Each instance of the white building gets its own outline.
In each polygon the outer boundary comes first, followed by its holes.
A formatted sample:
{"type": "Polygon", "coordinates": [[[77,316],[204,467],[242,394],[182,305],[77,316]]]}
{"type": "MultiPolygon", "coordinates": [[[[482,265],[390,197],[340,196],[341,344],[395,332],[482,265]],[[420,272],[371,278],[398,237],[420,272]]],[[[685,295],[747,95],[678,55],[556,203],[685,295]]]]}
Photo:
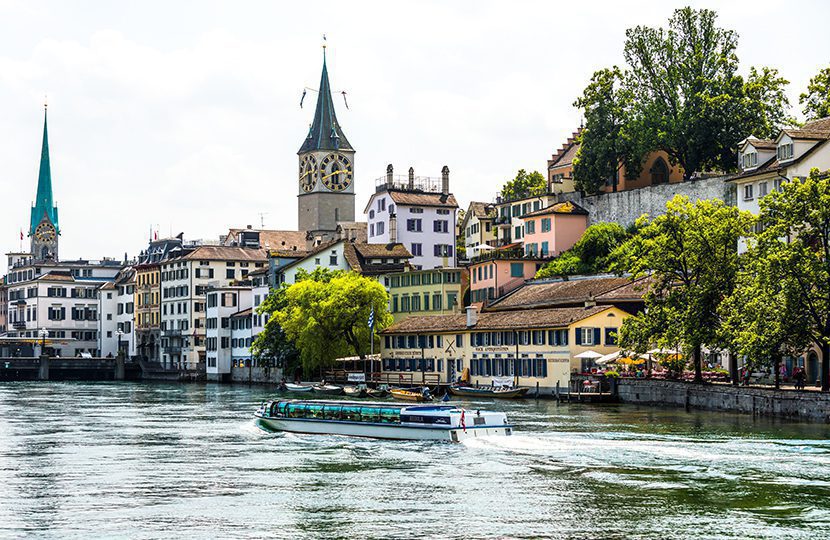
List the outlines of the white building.
{"type": "Polygon", "coordinates": [[[98,292],[99,303],[98,310],[98,348],[101,357],[117,356],[119,349],[123,350],[127,358],[133,358],[136,354],[135,295],[135,271],[131,266],[120,271],[114,281],[103,285],[98,292]]]}
{"type": "Polygon", "coordinates": [[[449,168],[444,166],[441,179],[414,176],[414,170],[410,168],[408,177],[394,177],[392,165],[388,165],[386,176],[376,180],[376,189],[365,208],[368,225],[368,243],[375,244],[402,243],[412,255],[411,264],[419,269],[457,267],[457,255],[455,251],[455,229],[458,206],[455,198],[449,191],[449,168]]]}
{"type": "MultiPolygon", "coordinates": [[[[801,129],[782,130],[774,140],[763,140],[752,137],[747,138],[740,144],[738,157],[742,172],[730,180],[736,184],[738,208],[757,215],[760,210],[759,202],[766,195],[772,191],[778,190],[783,182],[808,176],[813,167],[824,171],[830,168],[830,117],[806,123],[801,129]]],[[[746,251],[746,243],[742,238],[739,243],[739,252],[746,251]]]]}
{"type": "Polygon", "coordinates": [[[495,224],[497,212],[494,204],[473,201],[469,205],[460,226],[460,233],[464,238],[464,242],[467,258],[477,257],[481,252],[493,249],[496,245],[496,229],[495,224]]]}
{"type": "Polygon", "coordinates": [[[83,260],[75,261],[33,260],[25,255],[16,254],[9,257],[8,288],[8,337],[41,337],[41,330],[45,330],[53,341],[50,352],[65,357],[83,354],[99,355],[98,344],[98,289],[107,282],[112,282],[121,269],[121,264],[114,260],[90,261],[83,260]]]}
{"type": "Polygon", "coordinates": [[[231,369],[234,362],[234,355],[246,354],[240,351],[239,342],[241,336],[243,348],[248,347],[247,358],[250,358],[250,354],[252,291],[251,286],[222,286],[208,289],[206,296],[205,331],[206,368],[208,380],[221,381],[230,379],[231,369]],[[248,324],[244,324],[243,328],[247,327],[247,335],[242,335],[239,327],[240,313],[248,320],[248,324]],[[231,328],[234,320],[236,329],[231,328]]]}

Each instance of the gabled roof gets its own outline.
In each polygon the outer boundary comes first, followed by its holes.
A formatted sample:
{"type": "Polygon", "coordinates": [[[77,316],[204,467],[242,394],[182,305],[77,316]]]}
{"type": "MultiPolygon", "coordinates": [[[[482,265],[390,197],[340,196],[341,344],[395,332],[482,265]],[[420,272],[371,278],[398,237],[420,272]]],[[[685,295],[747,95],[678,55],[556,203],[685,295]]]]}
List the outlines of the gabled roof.
{"type": "Polygon", "coordinates": [[[774,151],[777,147],[776,141],[768,139],[759,139],[752,137],[748,137],[739,148],[744,149],[748,145],[752,145],[755,149],[760,150],[772,150],[774,151]]]}
{"type": "Polygon", "coordinates": [[[407,191],[389,190],[388,192],[393,201],[399,205],[438,207],[458,208],[457,202],[453,194],[447,194],[427,192],[415,192],[407,191]]]}
{"type": "Polygon", "coordinates": [[[246,261],[265,262],[267,259],[267,252],[261,249],[221,246],[199,246],[184,256],[183,259],[190,260],[214,260],[237,261],[246,261]]]}
{"type": "Polygon", "coordinates": [[[303,153],[316,150],[354,150],[351,146],[337,121],[335,110],[332,100],[324,48],[324,60],[314,119],[307,136],[298,153],[303,153]]]}
{"type": "Polygon", "coordinates": [[[588,215],[588,211],[576,204],[569,201],[559,202],[542,209],[525,214],[521,216],[522,219],[532,217],[555,214],[587,215],[588,215]]]}
{"type": "Polygon", "coordinates": [[[814,145],[798,156],[793,159],[787,160],[783,163],[779,162],[777,158],[773,156],[765,162],[761,164],[756,168],[736,175],[727,177],[725,181],[729,182],[743,179],[755,176],[781,171],[802,161],[818,149],[829,143],[830,139],[817,141],[814,145]]]}
{"type": "MultiPolygon", "coordinates": [[[[496,311],[572,305],[582,305],[587,301],[594,300],[615,290],[631,286],[631,278],[619,276],[580,276],[561,279],[531,281],[494,302],[488,306],[487,311],[496,311]]],[[[631,290],[626,290],[627,295],[631,290]]]]}
{"type": "Polygon", "coordinates": [[[377,244],[371,244],[363,242],[349,242],[344,247],[344,256],[351,269],[364,275],[377,275],[403,271],[408,261],[413,256],[401,243],[377,244]],[[380,259],[382,262],[370,262],[374,259],[380,259]],[[394,261],[389,262],[390,258],[394,261]]]}
{"type": "Polygon", "coordinates": [[[780,140],[782,135],[786,134],[794,139],[811,140],[823,140],[830,139],[830,117],[827,117],[819,119],[813,120],[806,123],[799,128],[793,129],[783,129],[776,138],[776,142],[780,140]]]}
{"type": "Polygon", "coordinates": [[[234,242],[239,242],[239,233],[247,231],[259,232],[260,244],[262,248],[275,250],[306,251],[306,231],[291,231],[260,229],[236,228],[231,228],[225,238],[224,245],[229,246],[234,242]]]}
{"type": "Polygon", "coordinates": [[[594,306],[592,307],[572,307],[548,309],[531,309],[518,311],[500,312],[484,312],[477,314],[477,322],[475,326],[468,327],[466,314],[457,314],[422,316],[410,316],[394,324],[381,332],[381,334],[406,334],[426,332],[457,332],[467,330],[479,331],[545,328],[564,328],[576,322],[605,311],[614,309],[610,306],[594,306]]]}
{"type": "Polygon", "coordinates": [[[498,215],[494,204],[482,202],[472,201],[470,203],[460,226],[465,227],[470,218],[474,216],[480,219],[495,219],[498,215]]]}
{"type": "Polygon", "coordinates": [[[580,127],[577,131],[573,132],[572,134],[563,145],[552,157],[548,162],[548,169],[550,169],[567,165],[571,165],[579,147],[578,138],[583,128],[580,127]]]}

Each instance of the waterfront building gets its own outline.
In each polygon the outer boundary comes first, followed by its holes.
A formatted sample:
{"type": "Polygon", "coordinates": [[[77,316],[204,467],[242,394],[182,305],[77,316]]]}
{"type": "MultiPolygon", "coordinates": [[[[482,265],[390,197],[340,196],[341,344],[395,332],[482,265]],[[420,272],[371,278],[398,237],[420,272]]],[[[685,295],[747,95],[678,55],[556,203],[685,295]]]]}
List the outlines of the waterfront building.
{"type": "MultiPolygon", "coordinates": [[[[323,68],[314,117],[308,133],[299,150],[298,207],[298,229],[308,233],[313,246],[336,239],[338,222],[355,222],[354,167],[355,150],[349,142],[337,120],[334,104],[332,100],[324,49],[323,68]]],[[[274,249],[281,249],[281,246],[269,246],[274,249]]]]}
{"type": "Polygon", "coordinates": [[[135,311],[135,270],[131,267],[125,267],[118,274],[112,282],[105,283],[98,289],[98,354],[103,357],[115,357],[121,350],[126,358],[133,358],[136,354],[135,311]]]}
{"type": "Polygon", "coordinates": [[[332,270],[354,271],[367,276],[377,277],[392,272],[401,272],[412,256],[401,243],[372,244],[341,239],[328,242],[316,247],[299,258],[283,257],[284,265],[275,264],[273,268],[275,275],[273,283],[296,283],[296,275],[301,270],[311,273],[317,268],[326,268],[332,270]]]}
{"type": "Polygon", "coordinates": [[[6,283],[6,278],[4,275],[0,280],[0,336],[5,336],[7,332],[8,299],[8,287],[6,283]]]}
{"type": "MultiPolygon", "coordinates": [[[[606,180],[599,191],[606,192],[624,191],[668,183],[679,183],[684,181],[684,170],[678,165],[671,165],[669,157],[665,151],[659,150],[650,153],[645,157],[640,174],[630,177],[624,165],[620,164],[614,177],[606,180]]],[[[563,145],[548,161],[548,192],[553,193],[569,193],[576,190],[573,179],[573,162],[578,153],[580,145],[579,138],[583,127],[570,136],[563,145]]]]}
{"type": "Polygon", "coordinates": [[[161,263],[161,359],[164,366],[176,366],[189,369],[197,369],[205,363],[205,294],[208,287],[225,287],[246,279],[250,271],[265,267],[268,253],[262,249],[205,245],[190,248],[186,247],[161,263]]]}
{"type": "Polygon", "coordinates": [[[463,237],[466,255],[469,258],[477,257],[482,251],[493,249],[496,245],[496,229],[495,224],[497,213],[495,205],[488,203],[474,201],[470,203],[460,224],[459,234],[463,237]]]}
{"type": "Polygon", "coordinates": [[[463,268],[440,268],[425,270],[409,269],[405,271],[387,274],[383,278],[383,282],[389,293],[389,310],[396,322],[412,315],[437,315],[457,313],[463,301],[463,292],[467,270],[463,268]]]}
{"type": "Polygon", "coordinates": [[[456,241],[457,203],[454,195],[449,192],[449,167],[443,166],[441,179],[425,177],[416,177],[411,167],[407,177],[395,177],[391,163],[385,176],[376,180],[375,192],[371,196],[364,210],[368,225],[368,243],[373,244],[402,243],[412,255],[410,262],[417,269],[428,269],[457,266],[456,241]]]}
{"type": "Polygon", "coordinates": [[[228,233],[220,236],[220,244],[229,247],[242,247],[258,249],[275,250],[293,252],[305,252],[307,248],[307,231],[292,231],[261,229],[253,229],[250,225],[243,229],[237,228],[230,228],[228,233]]]}
{"type": "MultiPolygon", "coordinates": [[[[759,201],[770,192],[779,190],[782,182],[808,176],[811,169],[826,170],[830,168],[830,117],[808,122],[800,128],[781,130],[775,140],[765,140],[749,137],[740,143],[738,157],[742,172],[728,180],[737,186],[737,205],[739,209],[758,214],[760,209],[759,201]]],[[[744,252],[747,248],[745,239],[740,239],[738,247],[739,252],[744,252]]]]}
{"type": "Polygon", "coordinates": [[[541,393],[552,394],[557,387],[568,389],[571,371],[579,371],[587,367],[576,355],[589,350],[603,354],[617,351],[616,332],[629,314],[615,306],[594,306],[551,308],[479,313],[475,306],[468,306],[466,314],[408,317],[381,332],[381,370],[390,381],[435,384],[445,384],[456,380],[468,368],[472,383],[489,384],[493,377],[511,377],[517,386],[539,387],[541,393]]]}
{"type": "Polygon", "coordinates": [[[254,271],[249,274],[251,281],[253,300],[253,310],[251,315],[252,325],[252,338],[255,339],[264,329],[270,317],[269,313],[258,314],[258,308],[267,298],[272,288],[269,281],[269,269],[265,267],[254,271]]]}
{"type": "Polygon", "coordinates": [[[135,295],[135,319],[136,347],[138,356],[148,361],[159,362],[161,358],[160,352],[161,337],[160,333],[161,313],[161,263],[182,250],[182,234],[174,238],[154,239],[149,240],[148,248],[140,254],[138,262],[134,267],[136,284],[135,295]]]}
{"type": "Polygon", "coordinates": [[[223,381],[230,379],[232,365],[236,366],[241,357],[250,359],[251,326],[252,290],[250,283],[242,286],[233,285],[216,287],[210,287],[206,293],[205,332],[206,369],[208,380],[223,381]],[[248,323],[244,324],[241,332],[239,323],[241,318],[247,318],[248,323]],[[242,348],[238,346],[242,338],[242,348]]]}
{"type": "Polygon", "coordinates": [[[584,233],[588,225],[588,212],[581,207],[571,202],[553,203],[545,208],[523,215],[524,231],[522,242],[525,255],[531,257],[547,258],[557,256],[577,243],[584,233]]]}
{"type": "Polygon", "coordinates": [[[495,207],[498,215],[495,222],[496,226],[496,246],[501,247],[508,246],[512,244],[521,243],[524,235],[524,223],[522,216],[548,207],[557,202],[556,195],[550,193],[544,195],[507,199],[500,196],[496,198],[495,207]]]}
{"type": "Polygon", "coordinates": [[[519,244],[511,245],[485,253],[470,262],[469,268],[470,276],[470,303],[481,303],[490,302],[505,295],[524,284],[528,280],[534,277],[545,261],[539,257],[527,256],[519,244]]]}

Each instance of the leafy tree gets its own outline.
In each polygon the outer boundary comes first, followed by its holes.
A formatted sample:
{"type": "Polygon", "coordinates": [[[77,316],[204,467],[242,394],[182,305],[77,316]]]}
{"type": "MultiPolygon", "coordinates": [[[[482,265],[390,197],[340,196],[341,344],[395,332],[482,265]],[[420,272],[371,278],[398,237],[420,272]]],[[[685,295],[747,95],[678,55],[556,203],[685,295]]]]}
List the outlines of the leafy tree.
{"type": "Polygon", "coordinates": [[[752,252],[757,261],[751,288],[767,296],[781,313],[775,314],[767,328],[759,328],[758,333],[767,342],[773,343],[794,327],[808,339],[820,346],[822,353],[821,379],[822,391],[830,391],[830,175],[813,170],[808,177],[783,183],[781,191],[775,191],[761,199],[759,221],[767,226],[757,237],[757,248],[752,252]]]}
{"type": "Polygon", "coordinates": [[[266,315],[270,317],[263,330],[254,340],[251,347],[251,352],[256,359],[275,359],[280,366],[287,366],[294,363],[298,359],[299,355],[293,344],[285,335],[282,329],[273,317],[273,313],[286,307],[286,293],[287,285],[283,284],[279,288],[271,290],[269,294],[257,308],[257,314],[266,315]]]}
{"type": "Polygon", "coordinates": [[[292,341],[299,350],[302,363],[307,370],[331,365],[338,356],[357,355],[363,358],[370,348],[370,331],[368,323],[370,313],[374,307],[375,330],[381,330],[391,323],[392,317],[388,312],[387,293],[384,287],[375,280],[353,272],[321,273],[317,276],[323,279],[303,279],[285,289],[285,307],[274,312],[273,317],[282,328],[287,338],[292,341]]]}
{"type": "Polygon", "coordinates": [[[830,67],[825,67],[809,81],[807,92],[801,94],[799,98],[799,102],[803,107],[803,112],[809,121],[830,116],[830,67]]]}
{"type": "Polygon", "coordinates": [[[627,67],[624,71],[614,68],[597,72],[576,105],[585,110],[586,128],[574,170],[575,181],[586,191],[594,192],[624,164],[628,175],[639,174],[643,157],[652,151],[664,150],[671,162],[681,166],[686,180],[697,171],[716,169],[727,171],[737,167],[735,147],[746,135],[768,136],[784,124],[793,123],[787,115],[788,103],[784,89],[788,83],[772,68],[752,69],[746,81],[738,74],[737,33],[716,25],[717,14],[709,9],[695,10],[687,7],[675,11],[666,28],[635,27],[627,31],[624,52],[627,67]]]}
{"type": "Polygon", "coordinates": [[[738,239],[746,234],[752,222],[752,216],[720,201],[701,200],[693,203],[686,197],[677,196],[667,203],[666,213],[648,221],[646,215],[639,219],[640,231],[613,253],[616,269],[633,273],[634,277],[650,276],[648,288],[644,298],[645,310],[624,322],[620,330],[620,343],[623,348],[642,353],[654,346],[673,348],[679,344],[690,354],[697,382],[702,381],[702,345],[719,343],[720,304],[734,289],[739,264],[736,249],[738,239]]]}
{"type": "Polygon", "coordinates": [[[630,127],[634,125],[631,109],[634,100],[629,90],[624,84],[624,74],[616,65],[612,69],[603,69],[594,73],[590,83],[573,105],[584,111],[585,127],[581,130],[578,140],[580,146],[573,163],[573,175],[576,188],[591,194],[597,193],[607,182],[615,192],[620,168],[625,164],[627,177],[639,176],[642,166],[642,158],[647,150],[637,144],[638,140],[630,137],[631,131],[630,127]]]}
{"type": "Polygon", "coordinates": [[[501,191],[501,196],[506,199],[512,199],[523,198],[537,195],[541,195],[547,192],[547,181],[543,175],[537,171],[529,173],[524,169],[520,169],[515,178],[506,182],[501,191]]]}
{"type": "Polygon", "coordinates": [[[608,271],[611,263],[610,258],[611,253],[626,241],[630,235],[623,227],[616,223],[597,223],[587,228],[580,240],[570,249],[564,252],[540,269],[535,277],[540,278],[583,274],[587,274],[608,271]]]}

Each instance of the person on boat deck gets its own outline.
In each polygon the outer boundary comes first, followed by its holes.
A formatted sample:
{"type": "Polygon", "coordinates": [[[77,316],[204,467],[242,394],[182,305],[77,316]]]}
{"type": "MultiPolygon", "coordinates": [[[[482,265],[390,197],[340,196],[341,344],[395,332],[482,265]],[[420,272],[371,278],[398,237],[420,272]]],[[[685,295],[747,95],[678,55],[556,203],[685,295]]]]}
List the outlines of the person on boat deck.
{"type": "Polygon", "coordinates": [[[425,386],[422,390],[422,396],[426,398],[430,397],[430,392],[429,387],[425,386]]]}

